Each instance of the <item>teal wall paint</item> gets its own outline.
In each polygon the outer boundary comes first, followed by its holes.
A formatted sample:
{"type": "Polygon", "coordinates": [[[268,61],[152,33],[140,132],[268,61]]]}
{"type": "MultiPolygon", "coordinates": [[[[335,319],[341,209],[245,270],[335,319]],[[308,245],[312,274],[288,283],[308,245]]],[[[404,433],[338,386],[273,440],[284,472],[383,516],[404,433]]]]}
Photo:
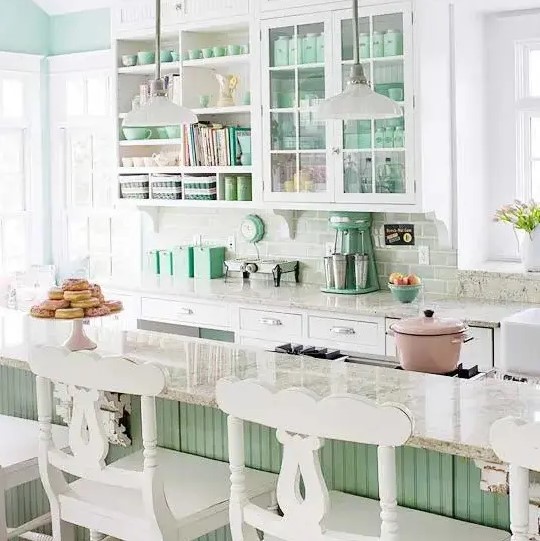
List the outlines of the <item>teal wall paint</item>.
{"type": "Polygon", "coordinates": [[[50,19],[50,43],[49,47],[50,55],[56,55],[109,49],[111,45],[110,18],[110,9],[98,9],[88,11],[52,16],[50,19]]]}
{"type": "MultiPolygon", "coordinates": [[[[502,529],[509,529],[509,506],[507,496],[483,493],[480,489],[480,473],[472,460],[425,450],[406,447],[397,452],[398,500],[401,505],[502,529]]],[[[157,400],[158,440],[160,446],[223,461],[228,460],[226,416],[217,409],[164,400],[157,400]]],[[[376,451],[375,447],[328,440],[321,454],[323,473],[330,488],[372,498],[378,497],[376,451]]],[[[0,367],[0,413],[36,419],[35,387],[33,376],[29,373],[6,367],[0,367]]],[[[274,472],[279,472],[281,452],[273,430],[257,425],[245,424],[246,462],[248,466],[274,472]]],[[[8,501],[10,524],[17,519],[26,520],[45,508],[46,500],[38,483],[11,492],[8,501]]],[[[135,445],[130,449],[112,448],[110,458],[114,459],[141,446],[139,400],[133,400],[130,431],[135,445]]],[[[230,541],[230,533],[226,527],[198,541],[230,541]]],[[[79,531],[78,540],[83,541],[87,536],[86,532],[79,531]]]]}
{"type": "Polygon", "coordinates": [[[49,50],[49,16],[30,0],[0,0],[0,51],[47,55],[49,50]]]}

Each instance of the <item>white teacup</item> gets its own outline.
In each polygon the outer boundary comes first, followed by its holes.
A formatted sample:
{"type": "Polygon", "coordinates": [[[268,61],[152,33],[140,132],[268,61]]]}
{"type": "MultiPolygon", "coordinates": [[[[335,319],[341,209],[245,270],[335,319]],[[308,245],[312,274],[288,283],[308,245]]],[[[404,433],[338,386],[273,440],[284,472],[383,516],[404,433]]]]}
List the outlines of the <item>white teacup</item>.
{"type": "Polygon", "coordinates": [[[134,157],[133,160],[134,166],[137,167],[143,167],[145,166],[145,162],[143,157],[134,157]]]}
{"type": "Polygon", "coordinates": [[[122,163],[123,167],[132,167],[134,166],[134,162],[133,158],[127,157],[126,158],[122,158],[122,163]]]}
{"type": "Polygon", "coordinates": [[[144,166],[150,168],[150,167],[154,167],[156,166],[156,162],[154,158],[152,157],[145,157],[144,160],[144,166]]]}
{"type": "Polygon", "coordinates": [[[166,152],[158,154],[154,153],[152,157],[155,162],[160,167],[174,166],[177,162],[177,158],[175,153],[164,153],[166,152]]]}

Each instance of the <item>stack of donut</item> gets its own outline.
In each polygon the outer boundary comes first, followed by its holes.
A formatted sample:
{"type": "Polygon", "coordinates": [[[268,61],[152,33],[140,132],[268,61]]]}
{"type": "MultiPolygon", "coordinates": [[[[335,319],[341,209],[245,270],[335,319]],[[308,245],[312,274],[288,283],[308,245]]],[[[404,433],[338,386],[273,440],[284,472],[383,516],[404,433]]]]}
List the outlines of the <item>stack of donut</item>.
{"type": "Polygon", "coordinates": [[[31,308],[30,313],[33,317],[50,319],[54,318],[59,319],[75,319],[106,316],[113,313],[122,311],[123,307],[121,301],[106,301],[99,285],[90,283],[84,279],[75,278],[65,280],[61,287],[55,287],[48,291],[48,299],[39,304],[31,308]]]}

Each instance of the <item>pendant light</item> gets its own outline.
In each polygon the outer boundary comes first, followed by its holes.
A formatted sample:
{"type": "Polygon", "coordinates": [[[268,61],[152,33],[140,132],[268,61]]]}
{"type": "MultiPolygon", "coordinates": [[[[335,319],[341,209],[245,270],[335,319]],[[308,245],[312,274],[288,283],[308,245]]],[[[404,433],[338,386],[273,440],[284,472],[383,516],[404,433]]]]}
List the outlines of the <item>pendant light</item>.
{"type": "Polygon", "coordinates": [[[197,116],[189,109],[178,105],[174,103],[167,97],[164,82],[161,76],[161,61],[160,57],[161,49],[161,0],[156,0],[156,43],[155,61],[156,65],[155,80],[150,81],[150,96],[147,104],[138,109],[127,114],[123,122],[123,127],[162,127],[174,125],[189,124],[197,123],[197,116]]]}
{"type": "Polygon", "coordinates": [[[354,40],[353,63],[346,89],[342,93],[323,101],[318,107],[318,117],[324,120],[362,120],[395,118],[403,116],[403,110],[398,103],[383,95],[376,93],[370,86],[365,75],[363,67],[360,61],[359,33],[358,22],[358,0],[353,0],[353,35],[354,40]]]}

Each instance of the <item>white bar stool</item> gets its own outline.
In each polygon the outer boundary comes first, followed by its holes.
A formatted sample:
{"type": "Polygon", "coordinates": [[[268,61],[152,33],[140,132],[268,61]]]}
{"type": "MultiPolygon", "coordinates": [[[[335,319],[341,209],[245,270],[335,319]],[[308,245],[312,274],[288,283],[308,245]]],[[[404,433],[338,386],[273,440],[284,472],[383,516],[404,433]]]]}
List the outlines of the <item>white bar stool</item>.
{"type": "Polygon", "coordinates": [[[233,541],[257,541],[256,530],[264,532],[266,540],[307,541],[458,541],[501,541],[509,538],[509,533],[397,506],[397,494],[395,448],[406,443],[412,432],[412,421],[404,409],[396,405],[380,405],[351,394],[334,395],[321,399],[309,390],[294,388],[278,391],[270,386],[251,380],[239,381],[224,379],[217,383],[217,400],[219,407],[229,415],[229,453],[231,472],[230,518],[233,541]],[[319,451],[324,444],[324,438],[378,445],[379,502],[334,491],[329,493],[321,471],[319,451]],[[277,437],[283,447],[283,459],[277,483],[277,501],[284,516],[280,516],[258,506],[250,497],[245,480],[243,426],[245,420],[277,429],[277,437]]]}
{"type": "MultiPolygon", "coordinates": [[[[0,415],[0,541],[4,541],[20,537],[34,541],[43,541],[51,537],[31,531],[50,523],[50,514],[48,513],[32,520],[16,528],[7,528],[5,492],[10,489],[40,478],[38,464],[39,428],[38,422],[8,416],[0,415]]],[[[67,427],[52,426],[52,435],[56,445],[60,448],[66,448],[68,439],[67,427]]]]}
{"type": "Polygon", "coordinates": [[[509,464],[510,525],[512,533],[512,541],[528,541],[531,537],[529,533],[529,470],[540,471],[540,423],[527,423],[518,419],[508,417],[495,422],[491,428],[490,439],[493,450],[502,461],[509,464]]]}
{"type": "MultiPolygon", "coordinates": [[[[41,445],[39,458],[41,477],[50,502],[54,541],[70,541],[74,540],[74,525],[89,528],[93,541],[108,536],[131,541],[186,541],[195,539],[228,524],[229,476],[228,464],[179,452],[158,448],[155,397],[166,388],[166,375],[162,369],[150,364],[137,364],[121,357],[102,357],[94,352],[73,352],[57,347],[41,347],[32,352],[30,364],[37,377],[38,408],[41,436],[41,445]],[[100,416],[99,399],[103,390],[141,396],[143,450],[130,455],[109,465],[104,464],[109,445],[100,416]],[[73,398],[73,409],[69,430],[70,454],[64,453],[54,445],[51,438],[52,381],[67,384],[73,398]],[[69,483],[64,473],[80,478],[69,483]]],[[[246,470],[246,493],[263,505],[270,504],[276,475],[246,470]]]]}

